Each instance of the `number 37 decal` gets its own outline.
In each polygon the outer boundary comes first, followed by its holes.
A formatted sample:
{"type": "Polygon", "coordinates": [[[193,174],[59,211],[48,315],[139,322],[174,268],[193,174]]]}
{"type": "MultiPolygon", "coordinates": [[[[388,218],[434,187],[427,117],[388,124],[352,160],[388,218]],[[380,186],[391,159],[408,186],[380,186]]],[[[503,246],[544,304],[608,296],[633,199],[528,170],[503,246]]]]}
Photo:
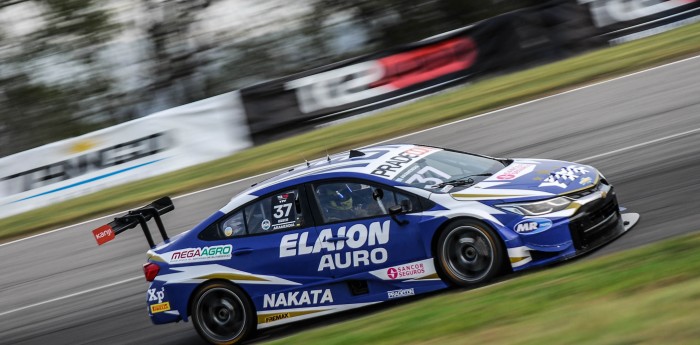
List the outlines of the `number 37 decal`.
{"type": "Polygon", "coordinates": [[[435,168],[428,166],[421,169],[405,181],[409,184],[421,183],[425,183],[427,187],[435,185],[442,183],[447,180],[452,176],[435,168]],[[444,178],[444,180],[437,177],[429,177],[425,175],[433,175],[438,176],[444,178]]]}
{"type": "Polygon", "coordinates": [[[290,214],[291,209],[293,205],[291,204],[293,203],[287,203],[285,204],[275,205],[273,206],[275,211],[274,216],[275,218],[279,218],[288,217],[290,214]]]}

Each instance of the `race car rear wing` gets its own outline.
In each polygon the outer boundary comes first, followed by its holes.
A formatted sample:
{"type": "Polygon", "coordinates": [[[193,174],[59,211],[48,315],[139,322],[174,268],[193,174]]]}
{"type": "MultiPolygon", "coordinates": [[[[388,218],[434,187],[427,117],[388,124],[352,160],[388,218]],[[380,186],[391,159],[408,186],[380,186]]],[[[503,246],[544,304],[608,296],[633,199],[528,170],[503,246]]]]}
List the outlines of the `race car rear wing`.
{"type": "Polygon", "coordinates": [[[156,246],[151,235],[147,222],[152,219],[154,219],[163,240],[166,241],[169,239],[162,222],[160,215],[174,210],[174,206],[170,198],[166,196],[138,209],[128,211],[126,215],[115,217],[113,221],[92,231],[98,245],[101,245],[114,239],[116,235],[140,225],[151,249],[156,246]]]}

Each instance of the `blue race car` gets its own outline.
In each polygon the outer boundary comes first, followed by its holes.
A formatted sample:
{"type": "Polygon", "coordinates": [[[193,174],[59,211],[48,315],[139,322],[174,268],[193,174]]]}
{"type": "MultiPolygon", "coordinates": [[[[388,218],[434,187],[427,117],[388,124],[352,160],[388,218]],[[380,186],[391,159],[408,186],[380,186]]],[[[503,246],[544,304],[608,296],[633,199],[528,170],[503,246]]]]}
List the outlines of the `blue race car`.
{"type": "Polygon", "coordinates": [[[146,296],[150,318],[155,325],[191,319],[200,336],[214,344],[234,344],[251,335],[255,330],[454,286],[478,286],[507,271],[518,271],[575,257],[613,240],[636,224],[639,214],[622,214],[612,185],[594,167],[569,162],[537,159],[499,159],[434,147],[411,145],[381,145],[342,153],[302,165],[256,185],[238,195],[217,212],[192,229],[169,240],[159,217],[174,208],[167,196],[93,231],[99,245],[128,229],[141,225],[151,247],[143,272],[150,283],[146,296]],[[153,218],[165,241],[155,246],[146,222],[153,218]]]}

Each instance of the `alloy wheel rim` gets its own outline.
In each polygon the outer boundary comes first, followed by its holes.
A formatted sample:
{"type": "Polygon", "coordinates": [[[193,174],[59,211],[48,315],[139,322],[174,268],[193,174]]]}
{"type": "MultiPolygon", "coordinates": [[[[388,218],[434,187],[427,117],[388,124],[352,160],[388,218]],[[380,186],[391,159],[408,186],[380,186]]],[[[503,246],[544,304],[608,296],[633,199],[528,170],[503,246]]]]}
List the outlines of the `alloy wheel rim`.
{"type": "Polygon", "coordinates": [[[224,288],[213,288],[205,292],[199,299],[196,308],[202,331],[210,338],[222,342],[229,341],[238,337],[243,332],[246,321],[245,309],[242,301],[239,296],[228,289],[224,288]]]}
{"type": "Polygon", "coordinates": [[[472,226],[460,226],[450,231],[443,245],[442,251],[442,255],[446,262],[446,267],[454,276],[463,281],[468,282],[473,282],[480,281],[490,272],[494,262],[494,252],[492,240],[480,229],[472,226]]]}

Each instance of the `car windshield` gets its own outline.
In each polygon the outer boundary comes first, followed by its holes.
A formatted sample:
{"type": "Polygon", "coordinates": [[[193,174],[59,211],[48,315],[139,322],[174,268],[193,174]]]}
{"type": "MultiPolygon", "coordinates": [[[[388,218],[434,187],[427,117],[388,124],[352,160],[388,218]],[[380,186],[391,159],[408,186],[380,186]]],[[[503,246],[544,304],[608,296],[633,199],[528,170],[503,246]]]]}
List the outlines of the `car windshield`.
{"type": "Polygon", "coordinates": [[[503,162],[495,159],[454,151],[440,150],[418,160],[396,176],[394,180],[437,193],[446,193],[466,188],[487,178],[494,173],[502,169],[506,166],[503,162]]]}

